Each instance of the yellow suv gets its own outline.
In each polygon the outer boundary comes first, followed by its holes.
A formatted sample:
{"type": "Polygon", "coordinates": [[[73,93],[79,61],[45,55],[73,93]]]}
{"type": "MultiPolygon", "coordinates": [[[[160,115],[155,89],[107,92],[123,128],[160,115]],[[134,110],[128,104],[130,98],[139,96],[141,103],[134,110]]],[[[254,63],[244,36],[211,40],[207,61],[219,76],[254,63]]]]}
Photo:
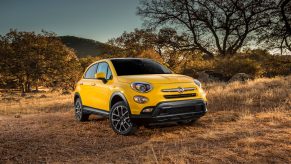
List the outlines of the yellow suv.
{"type": "Polygon", "coordinates": [[[187,123],[192,123],[207,112],[206,105],[207,100],[204,92],[201,87],[201,83],[193,78],[183,75],[175,74],[167,68],[160,64],[150,59],[132,58],[112,58],[98,61],[90,65],[86,70],[82,78],[77,84],[75,91],[74,101],[75,111],[75,118],[80,121],[86,121],[90,114],[95,114],[109,116],[110,125],[115,132],[122,135],[127,135],[131,134],[141,125],[148,126],[154,123],[170,122],[187,123]]]}

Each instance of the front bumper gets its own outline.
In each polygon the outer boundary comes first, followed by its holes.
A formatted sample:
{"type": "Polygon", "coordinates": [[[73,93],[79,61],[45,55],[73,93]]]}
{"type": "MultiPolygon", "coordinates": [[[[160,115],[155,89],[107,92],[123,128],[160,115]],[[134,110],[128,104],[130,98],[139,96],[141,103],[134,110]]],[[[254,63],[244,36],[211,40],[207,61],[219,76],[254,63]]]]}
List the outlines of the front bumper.
{"type": "Polygon", "coordinates": [[[131,116],[131,120],[136,123],[141,124],[155,123],[172,122],[186,120],[194,120],[199,118],[204,115],[207,111],[206,104],[203,100],[197,99],[199,100],[188,100],[176,101],[162,102],[155,106],[152,112],[150,113],[142,113],[139,115],[133,115],[131,116]]]}

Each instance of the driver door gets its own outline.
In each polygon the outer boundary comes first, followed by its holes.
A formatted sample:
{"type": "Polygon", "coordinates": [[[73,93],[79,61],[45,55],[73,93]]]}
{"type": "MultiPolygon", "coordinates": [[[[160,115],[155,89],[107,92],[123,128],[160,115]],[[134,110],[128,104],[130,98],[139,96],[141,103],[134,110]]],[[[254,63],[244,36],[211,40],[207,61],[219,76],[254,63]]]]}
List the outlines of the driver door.
{"type": "Polygon", "coordinates": [[[109,107],[110,93],[110,86],[111,86],[113,82],[112,80],[112,76],[110,68],[107,62],[101,62],[99,63],[98,64],[97,73],[103,72],[106,76],[105,75],[105,79],[96,79],[92,85],[90,89],[90,94],[92,98],[91,107],[98,109],[103,110],[109,111],[109,107]]]}

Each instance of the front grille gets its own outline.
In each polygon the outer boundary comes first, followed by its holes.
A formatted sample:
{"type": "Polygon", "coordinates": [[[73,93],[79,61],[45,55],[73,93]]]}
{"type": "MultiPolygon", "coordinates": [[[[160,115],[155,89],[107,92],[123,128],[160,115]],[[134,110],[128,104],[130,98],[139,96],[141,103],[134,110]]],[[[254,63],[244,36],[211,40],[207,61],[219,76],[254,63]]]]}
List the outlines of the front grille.
{"type": "Polygon", "coordinates": [[[180,92],[189,91],[193,91],[196,89],[192,87],[188,88],[185,88],[179,87],[178,88],[164,89],[160,90],[163,92],[180,92]]]}
{"type": "Polygon", "coordinates": [[[186,113],[197,112],[202,112],[204,108],[204,106],[202,105],[196,105],[194,106],[177,107],[169,108],[160,109],[158,115],[165,115],[180,114],[186,113]]]}
{"type": "Polygon", "coordinates": [[[189,94],[180,94],[168,95],[164,95],[164,98],[169,99],[181,98],[194,97],[196,96],[196,93],[193,93],[189,94]]]}

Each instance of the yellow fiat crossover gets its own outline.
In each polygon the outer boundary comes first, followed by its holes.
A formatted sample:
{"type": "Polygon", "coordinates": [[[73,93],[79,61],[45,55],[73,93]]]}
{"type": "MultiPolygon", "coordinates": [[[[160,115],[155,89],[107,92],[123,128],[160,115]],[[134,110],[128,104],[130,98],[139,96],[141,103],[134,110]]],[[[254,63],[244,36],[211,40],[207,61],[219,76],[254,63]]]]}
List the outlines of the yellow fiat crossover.
{"type": "Polygon", "coordinates": [[[87,121],[90,114],[96,114],[110,117],[109,121],[112,128],[116,133],[123,135],[128,135],[134,133],[138,126],[149,126],[152,124],[168,122],[186,123],[190,124],[202,116],[207,112],[206,106],[207,102],[205,95],[200,82],[190,77],[183,75],[175,74],[167,68],[159,63],[149,59],[131,58],[112,58],[98,61],[90,65],[86,70],[82,78],[77,84],[74,97],[75,117],[78,121],[87,121]]]}

